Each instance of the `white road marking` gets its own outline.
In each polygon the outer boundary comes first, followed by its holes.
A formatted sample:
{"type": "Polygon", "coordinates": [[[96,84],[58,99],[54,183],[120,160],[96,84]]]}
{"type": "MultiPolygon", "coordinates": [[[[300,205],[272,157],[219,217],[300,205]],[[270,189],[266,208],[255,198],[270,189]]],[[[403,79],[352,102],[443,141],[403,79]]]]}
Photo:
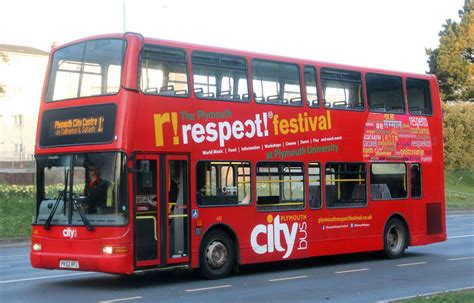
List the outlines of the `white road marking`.
{"type": "Polygon", "coordinates": [[[270,279],[267,281],[272,282],[283,281],[290,280],[306,278],[308,278],[308,276],[304,275],[302,276],[297,276],[281,278],[274,279],[270,279]]]}
{"type": "Polygon", "coordinates": [[[449,218],[458,217],[471,217],[474,215],[470,213],[466,213],[464,214],[453,214],[445,216],[447,217],[451,217],[449,218]]]}
{"type": "Polygon", "coordinates": [[[0,255],[0,258],[5,258],[16,257],[20,257],[29,256],[29,254],[20,254],[16,255],[0,255]]]}
{"type": "Polygon", "coordinates": [[[4,265],[0,266],[0,268],[7,268],[12,266],[10,265],[4,265]]]}
{"type": "Polygon", "coordinates": [[[460,225],[460,227],[467,227],[474,226],[474,224],[463,224],[465,225],[460,225]]]}
{"type": "Polygon", "coordinates": [[[97,303],[109,303],[125,301],[136,300],[144,298],[140,296],[136,296],[138,297],[133,297],[117,299],[101,301],[97,301],[97,303]]]}
{"type": "Polygon", "coordinates": [[[452,216],[447,216],[447,218],[458,219],[473,218],[474,218],[474,216],[468,215],[450,215],[452,216]]]}
{"type": "Polygon", "coordinates": [[[414,298],[430,296],[440,294],[454,292],[463,291],[467,290],[474,289],[474,286],[470,286],[470,287],[455,289],[446,290],[442,291],[435,292],[422,294],[419,294],[411,296],[401,297],[397,298],[393,298],[385,300],[377,301],[377,303],[387,303],[397,301],[405,300],[414,298]]]}
{"type": "Polygon", "coordinates": [[[474,257],[458,257],[460,258],[455,258],[447,259],[447,261],[456,261],[461,260],[474,259],[474,257]]]}
{"type": "Polygon", "coordinates": [[[212,290],[216,289],[232,287],[232,285],[220,285],[222,286],[217,286],[204,288],[190,289],[184,290],[187,292],[195,292],[199,291],[212,290]]]}
{"type": "Polygon", "coordinates": [[[427,262],[418,262],[414,263],[408,263],[395,265],[398,267],[413,266],[425,264],[427,264],[427,262]]]}
{"type": "Polygon", "coordinates": [[[474,237],[474,234],[469,234],[471,235],[467,235],[451,236],[447,238],[449,239],[454,239],[461,238],[474,237]]]}
{"type": "Polygon", "coordinates": [[[87,275],[94,274],[91,272],[79,272],[81,273],[64,274],[60,275],[44,276],[27,278],[19,279],[12,280],[0,281],[0,284],[6,284],[11,283],[22,282],[38,280],[48,279],[64,277],[73,276],[83,275],[87,275]]]}
{"type": "Polygon", "coordinates": [[[371,270],[368,268],[362,268],[361,269],[357,269],[342,271],[338,271],[334,273],[338,274],[342,274],[347,273],[358,272],[371,270]]]}

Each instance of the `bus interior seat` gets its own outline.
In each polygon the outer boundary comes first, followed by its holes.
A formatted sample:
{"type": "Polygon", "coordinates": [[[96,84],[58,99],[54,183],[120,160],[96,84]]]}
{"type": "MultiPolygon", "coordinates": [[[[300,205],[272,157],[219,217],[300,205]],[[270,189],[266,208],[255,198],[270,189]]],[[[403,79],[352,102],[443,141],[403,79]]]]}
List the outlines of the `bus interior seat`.
{"type": "Polygon", "coordinates": [[[214,92],[210,92],[206,93],[202,93],[201,98],[207,98],[211,99],[215,98],[215,96],[214,92]]]}
{"type": "Polygon", "coordinates": [[[370,106],[370,109],[375,111],[382,112],[386,112],[386,109],[384,104],[374,104],[370,106]]]}
{"type": "Polygon", "coordinates": [[[147,93],[156,93],[154,94],[158,93],[158,89],[155,87],[151,88],[146,88],[144,92],[147,93]]]}
{"type": "Polygon", "coordinates": [[[194,91],[195,96],[198,98],[202,98],[203,96],[203,89],[201,88],[195,88],[194,91]]]}
{"type": "Polygon", "coordinates": [[[174,86],[170,85],[172,86],[164,86],[160,88],[160,94],[163,95],[174,95],[175,93],[174,86]]]}
{"type": "Polygon", "coordinates": [[[336,185],[326,185],[326,203],[328,207],[334,207],[337,201],[337,190],[336,185]]]}
{"type": "Polygon", "coordinates": [[[302,100],[302,98],[300,97],[295,97],[290,99],[290,104],[294,105],[298,105],[301,104],[302,100]]]}
{"type": "Polygon", "coordinates": [[[338,109],[343,109],[347,108],[347,102],[345,101],[338,101],[333,103],[332,107],[338,109]]]}
{"type": "Polygon", "coordinates": [[[419,115],[423,114],[423,113],[420,107],[416,106],[417,107],[409,107],[409,110],[411,114],[419,115]]]}
{"type": "Polygon", "coordinates": [[[362,110],[364,109],[364,105],[360,103],[356,103],[358,104],[353,104],[352,103],[351,108],[358,110],[362,110]]]}
{"type": "Polygon", "coordinates": [[[310,204],[312,207],[321,205],[321,197],[320,192],[319,190],[320,186],[310,185],[309,188],[309,196],[310,204]]]}
{"type": "Polygon", "coordinates": [[[179,96],[183,95],[187,95],[188,93],[188,91],[186,90],[176,90],[175,93],[175,95],[181,95],[179,96]]]}
{"type": "Polygon", "coordinates": [[[404,111],[402,106],[395,106],[387,108],[387,111],[397,113],[403,113],[404,111]]]}
{"type": "Polygon", "coordinates": [[[354,185],[351,196],[351,200],[354,201],[365,201],[366,199],[366,191],[365,184],[357,184],[355,185],[354,185]]]}
{"type": "Polygon", "coordinates": [[[281,99],[279,95],[271,95],[273,96],[268,96],[266,99],[267,102],[270,103],[275,104],[279,104],[284,102],[285,101],[281,99]]]}
{"type": "Polygon", "coordinates": [[[222,91],[216,96],[220,99],[226,100],[230,100],[234,98],[233,97],[231,94],[230,90],[226,90],[228,91],[222,91]]]}
{"type": "Polygon", "coordinates": [[[391,194],[387,184],[383,183],[379,184],[371,184],[370,188],[371,192],[371,195],[372,199],[391,199],[391,194]]]}

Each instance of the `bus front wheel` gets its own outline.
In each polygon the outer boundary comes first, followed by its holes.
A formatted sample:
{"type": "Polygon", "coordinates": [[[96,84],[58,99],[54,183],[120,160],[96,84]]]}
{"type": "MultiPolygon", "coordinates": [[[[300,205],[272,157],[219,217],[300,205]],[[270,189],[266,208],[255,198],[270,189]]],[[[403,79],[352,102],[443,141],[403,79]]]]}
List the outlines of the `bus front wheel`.
{"type": "Polygon", "coordinates": [[[385,227],[384,234],[384,254],[388,259],[393,259],[401,257],[404,253],[407,246],[407,231],[404,224],[398,219],[394,218],[389,220],[385,227]]]}
{"type": "Polygon", "coordinates": [[[229,238],[228,234],[221,230],[214,230],[207,234],[203,240],[200,252],[200,269],[203,276],[209,279],[218,279],[226,277],[233,267],[235,260],[235,254],[232,242],[229,238]]]}

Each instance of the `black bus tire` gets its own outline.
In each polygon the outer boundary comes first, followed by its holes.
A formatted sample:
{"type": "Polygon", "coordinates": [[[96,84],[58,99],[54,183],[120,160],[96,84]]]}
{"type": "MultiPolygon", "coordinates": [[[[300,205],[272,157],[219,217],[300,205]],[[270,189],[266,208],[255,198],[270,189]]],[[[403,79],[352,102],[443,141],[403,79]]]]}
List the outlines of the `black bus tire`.
{"type": "Polygon", "coordinates": [[[384,256],[390,259],[395,259],[401,257],[404,253],[408,243],[406,242],[408,241],[407,230],[404,224],[399,219],[393,218],[387,222],[384,231],[384,250],[383,252],[384,256]]]}
{"type": "Polygon", "coordinates": [[[234,265],[235,261],[235,250],[232,242],[227,233],[221,230],[213,230],[207,234],[203,240],[199,255],[200,261],[200,269],[203,276],[208,279],[219,279],[228,276],[234,265]]]}

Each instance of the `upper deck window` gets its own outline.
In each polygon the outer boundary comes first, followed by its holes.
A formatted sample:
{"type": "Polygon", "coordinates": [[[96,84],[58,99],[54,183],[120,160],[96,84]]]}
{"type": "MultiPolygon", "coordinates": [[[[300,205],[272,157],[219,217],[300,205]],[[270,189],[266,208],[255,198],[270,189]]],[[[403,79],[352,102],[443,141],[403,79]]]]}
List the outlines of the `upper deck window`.
{"type": "Polygon", "coordinates": [[[409,110],[410,114],[417,115],[432,115],[432,108],[430,90],[430,83],[426,80],[418,79],[414,79],[408,78],[406,81],[407,91],[407,95],[409,110]]]}
{"type": "Polygon", "coordinates": [[[321,71],[321,80],[323,92],[324,106],[327,108],[349,110],[364,110],[364,106],[363,97],[361,75],[359,72],[322,68],[321,71]]]}
{"type": "Polygon", "coordinates": [[[314,67],[309,66],[305,66],[304,70],[304,74],[306,93],[306,101],[308,106],[311,107],[319,107],[319,102],[317,88],[317,82],[316,71],[314,67]]]}
{"type": "Polygon", "coordinates": [[[152,94],[172,96],[189,96],[187,69],[187,58],[184,50],[166,47],[146,45],[143,50],[140,61],[141,65],[140,86],[141,90],[146,94],[152,94]]]}
{"type": "Polygon", "coordinates": [[[120,87],[121,75],[125,45],[125,41],[118,39],[98,39],[84,42],[65,47],[56,51],[53,56],[51,70],[48,81],[46,96],[46,101],[53,101],[92,96],[108,95],[117,93],[120,87]]]}
{"type": "Polygon", "coordinates": [[[367,73],[366,78],[367,93],[369,105],[369,109],[374,112],[393,113],[403,114],[405,112],[405,108],[403,95],[402,80],[400,77],[384,75],[368,74],[367,73]]]}
{"type": "Polygon", "coordinates": [[[245,59],[238,57],[221,54],[202,52],[195,51],[192,56],[192,62],[194,86],[194,91],[197,98],[202,99],[212,99],[234,101],[249,101],[247,73],[247,63],[245,59]]]}
{"type": "Polygon", "coordinates": [[[261,60],[253,60],[252,63],[253,90],[257,103],[289,105],[302,105],[301,90],[299,73],[299,69],[297,65],[293,64],[278,62],[273,62],[261,60]]]}

